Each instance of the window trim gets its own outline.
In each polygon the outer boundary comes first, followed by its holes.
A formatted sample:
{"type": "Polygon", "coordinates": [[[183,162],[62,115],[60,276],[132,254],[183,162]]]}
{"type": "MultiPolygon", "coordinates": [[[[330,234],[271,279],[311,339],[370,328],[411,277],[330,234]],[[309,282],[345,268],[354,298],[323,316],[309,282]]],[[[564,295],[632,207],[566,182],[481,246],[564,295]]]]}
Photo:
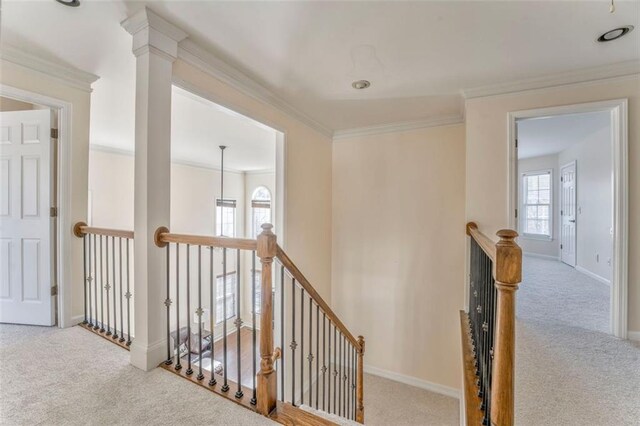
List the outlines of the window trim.
{"type": "Polygon", "coordinates": [[[521,230],[520,237],[527,239],[545,241],[554,241],[554,227],[555,194],[554,187],[555,183],[554,178],[553,168],[549,168],[547,169],[542,169],[526,171],[520,174],[520,196],[518,224],[521,230]],[[526,197],[525,188],[525,178],[529,176],[536,176],[543,175],[548,173],[550,177],[549,225],[549,235],[528,233],[524,231],[526,228],[526,211],[525,204],[526,197]]]}
{"type": "Polygon", "coordinates": [[[214,202],[214,231],[216,235],[221,234],[223,229],[222,217],[223,209],[228,208],[233,209],[233,231],[234,235],[230,236],[225,236],[232,238],[236,237],[238,230],[237,231],[238,223],[237,217],[238,213],[238,203],[237,198],[226,198],[222,199],[218,197],[215,197],[214,202]],[[219,218],[220,219],[221,229],[219,233],[217,227],[219,218]],[[218,214],[218,208],[222,209],[221,210],[221,215],[218,214]]]}

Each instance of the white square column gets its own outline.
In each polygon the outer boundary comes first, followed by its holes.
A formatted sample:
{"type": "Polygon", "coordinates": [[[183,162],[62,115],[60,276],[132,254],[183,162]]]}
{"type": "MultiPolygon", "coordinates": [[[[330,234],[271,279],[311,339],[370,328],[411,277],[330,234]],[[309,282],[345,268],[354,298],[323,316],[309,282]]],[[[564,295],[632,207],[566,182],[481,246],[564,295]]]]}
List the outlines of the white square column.
{"type": "Polygon", "coordinates": [[[123,27],[133,36],[133,52],[136,58],[135,142],[134,261],[134,338],[131,347],[131,364],[146,371],[153,369],[166,357],[166,308],[164,304],[166,297],[166,254],[164,250],[155,246],[153,239],[155,230],[161,226],[170,226],[170,178],[172,65],[176,58],[178,42],[186,38],[187,34],[161,18],[146,7],[121,23],[123,27]]]}

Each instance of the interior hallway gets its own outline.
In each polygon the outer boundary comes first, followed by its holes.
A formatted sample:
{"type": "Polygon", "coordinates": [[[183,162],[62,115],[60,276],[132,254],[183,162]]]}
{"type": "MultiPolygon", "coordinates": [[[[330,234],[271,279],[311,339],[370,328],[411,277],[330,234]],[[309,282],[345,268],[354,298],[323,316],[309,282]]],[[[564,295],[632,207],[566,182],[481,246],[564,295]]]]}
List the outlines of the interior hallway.
{"type": "Polygon", "coordinates": [[[516,425],[637,425],[640,418],[640,343],[621,340],[609,335],[609,287],[560,262],[523,256],[523,280],[517,295],[516,399],[516,425]]]}
{"type": "MultiPolygon", "coordinates": [[[[155,369],[148,374],[129,365],[129,353],[113,344],[79,327],[63,329],[42,327],[0,324],[0,386],[4,392],[0,403],[0,424],[23,425],[29,424],[62,425],[132,425],[178,424],[183,425],[266,425],[275,423],[162,369],[155,369]]],[[[442,396],[396,382],[365,374],[365,415],[367,425],[458,425],[459,404],[457,399],[442,396]]]]}

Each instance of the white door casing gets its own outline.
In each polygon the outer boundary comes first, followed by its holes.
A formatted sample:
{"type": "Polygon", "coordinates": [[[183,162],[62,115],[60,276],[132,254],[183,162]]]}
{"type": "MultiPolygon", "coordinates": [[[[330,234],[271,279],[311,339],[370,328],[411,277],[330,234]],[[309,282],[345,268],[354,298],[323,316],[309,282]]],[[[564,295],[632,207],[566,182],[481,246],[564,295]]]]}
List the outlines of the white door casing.
{"type": "Polygon", "coordinates": [[[573,267],[576,267],[576,236],[577,204],[576,195],[577,173],[576,162],[574,161],[563,166],[560,171],[561,183],[560,206],[561,217],[560,246],[560,255],[561,261],[573,267]]]}
{"type": "Polygon", "coordinates": [[[50,136],[50,109],[0,113],[0,322],[51,326],[55,324],[55,310],[51,293],[52,281],[51,245],[52,223],[50,216],[51,197],[52,147],[50,136]]]}

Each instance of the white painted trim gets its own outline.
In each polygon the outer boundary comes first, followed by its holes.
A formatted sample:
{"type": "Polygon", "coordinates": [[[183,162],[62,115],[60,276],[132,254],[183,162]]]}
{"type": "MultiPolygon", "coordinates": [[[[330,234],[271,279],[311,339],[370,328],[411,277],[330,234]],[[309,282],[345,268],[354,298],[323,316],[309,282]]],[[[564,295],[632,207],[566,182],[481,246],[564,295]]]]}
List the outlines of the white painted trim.
{"type": "Polygon", "coordinates": [[[463,98],[468,99],[506,94],[531,90],[542,89],[592,82],[600,80],[609,79],[637,74],[640,74],[640,61],[636,60],[597,67],[578,70],[532,78],[465,89],[461,90],[463,98]]]}
{"type": "Polygon", "coordinates": [[[558,256],[554,256],[541,254],[529,252],[523,252],[523,255],[531,257],[538,258],[555,261],[559,261],[559,257],[558,256]]]}
{"type": "Polygon", "coordinates": [[[629,233],[628,220],[629,207],[628,162],[628,100],[625,98],[543,108],[512,112],[508,112],[507,135],[507,141],[509,178],[507,183],[508,209],[509,226],[514,228],[517,224],[513,213],[517,202],[517,151],[515,147],[516,131],[516,120],[520,119],[602,111],[607,111],[611,113],[612,142],[613,198],[613,235],[614,245],[613,254],[611,296],[611,332],[615,337],[627,339],[628,285],[628,237],[629,233]]]}
{"type": "Polygon", "coordinates": [[[12,46],[5,45],[0,52],[1,59],[46,75],[51,78],[72,87],[89,93],[92,91],[91,84],[98,80],[98,76],[67,65],[56,63],[28,53],[22,49],[18,49],[12,46]]]}
{"type": "Polygon", "coordinates": [[[605,278],[590,271],[576,264],[575,269],[575,270],[584,274],[610,287],[611,283],[611,282],[605,278]]]}
{"type": "Polygon", "coordinates": [[[458,399],[460,399],[460,390],[443,385],[431,382],[421,379],[386,370],[366,364],[364,366],[364,372],[370,374],[392,380],[422,389],[443,395],[458,399]]]}
{"type": "Polygon", "coordinates": [[[628,339],[634,341],[640,341],[640,331],[628,331],[628,339]]]}
{"type": "Polygon", "coordinates": [[[357,137],[400,132],[415,130],[432,127],[460,124],[464,122],[464,116],[457,114],[446,115],[427,118],[422,120],[407,122],[393,123],[340,130],[336,130],[333,135],[333,141],[357,137]]]}
{"type": "Polygon", "coordinates": [[[57,237],[58,244],[57,249],[58,274],[55,278],[58,286],[57,306],[58,314],[58,326],[64,328],[75,325],[72,315],[72,297],[73,289],[71,265],[71,239],[75,238],[70,231],[72,229],[71,216],[72,207],[71,200],[71,187],[72,121],[73,109],[71,103],[39,94],[5,85],[0,84],[0,95],[30,103],[42,105],[58,111],[58,127],[59,131],[58,146],[58,197],[56,201],[58,206],[57,237]]]}
{"type": "Polygon", "coordinates": [[[245,72],[229,64],[202,48],[190,39],[185,39],[178,44],[178,58],[236,89],[245,94],[266,104],[295,119],[326,136],[332,137],[333,133],[331,129],[300,111],[294,106],[290,104],[276,94],[259,83],[245,72]]]}

